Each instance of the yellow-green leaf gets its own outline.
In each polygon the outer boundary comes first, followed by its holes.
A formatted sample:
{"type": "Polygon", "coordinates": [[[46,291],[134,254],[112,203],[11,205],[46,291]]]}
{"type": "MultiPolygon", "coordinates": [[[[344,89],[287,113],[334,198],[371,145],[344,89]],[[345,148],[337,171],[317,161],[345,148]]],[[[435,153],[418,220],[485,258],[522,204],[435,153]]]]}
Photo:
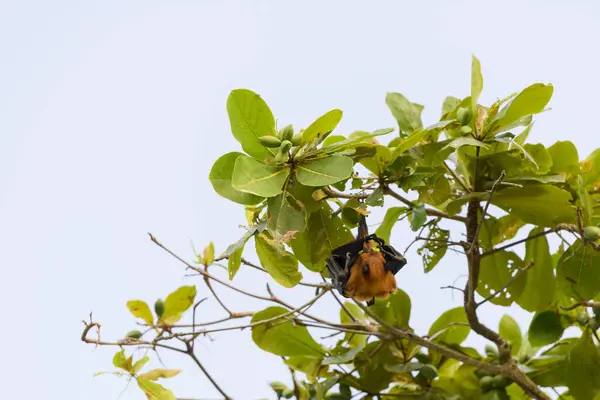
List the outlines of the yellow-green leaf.
{"type": "Polygon", "coordinates": [[[183,313],[193,305],[196,294],[196,286],[182,286],[175,291],[168,295],[165,301],[165,309],[161,319],[165,324],[173,324],[180,320],[183,313]]]}
{"type": "Polygon", "coordinates": [[[262,199],[261,197],[234,189],[232,185],[232,178],[236,161],[241,156],[245,156],[241,153],[237,152],[230,152],[217,159],[212,167],[209,175],[209,179],[216,193],[223,197],[228,199],[236,203],[246,205],[251,205],[258,204],[262,199]]]}
{"type": "Polygon", "coordinates": [[[133,374],[137,374],[150,360],[149,357],[146,356],[141,359],[135,362],[132,368],[132,372],[133,374]]]}
{"type": "Polygon", "coordinates": [[[250,157],[242,156],[236,160],[232,178],[232,184],[233,188],[239,191],[254,194],[263,197],[272,197],[282,192],[283,186],[290,172],[289,168],[265,165],[250,157]]]}
{"type": "Polygon", "coordinates": [[[208,265],[212,264],[214,261],[214,245],[211,241],[208,246],[206,246],[203,252],[203,258],[204,262],[208,265]]]}
{"type": "Polygon", "coordinates": [[[290,288],[296,286],[302,278],[302,274],[298,270],[298,261],[294,255],[285,250],[284,246],[280,243],[268,237],[264,234],[260,234],[255,237],[255,248],[261,264],[267,271],[275,281],[285,287],[290,288]]]}
{"type": "Polygon", "coordinates": [[[477,105],[478,99],[483,88],[483,79],[481,71],[481,65],[479,60],[473,55],[472,58],[471,84],[471,106],[474,117],[477,115],[477,105]]]}
{"type": "Polygon", "coordinates": [[[148,400],[177,400],[175,396],[171,390],[166,389],[161,385],[155,382],[146,379],[138,378],[137,381],[140,388],[144,393],[147,396],[148,400]]]}
{"type": "Polygon", "coordinates": [[[304,185],[309,186],[316,187],[328,185],[341,181],[347,178],[352,174],[353,168],[353,162],[351,158],[344,156],[332,156],[314,160],[303,164],[297,165],[297,180],[304,185]]]}
{"type": "Polygon", "coordinates": [[[227,100],[227,110],[230,122],[232,134],[241,145],[245,152],[251,156],[259,160],[263,160],[267,157],[271,157],[276,153],[276,149],[267,149],[259,142],[258,138],[265,135],[275,135],[275,121],[272,113],[265,101],[257,94],[249,90],[243,89],[232,90],[227,100]]]}
{"type": "Polygon", "coordinates": [[[164,369],[155,369],[139,375],[139,378],[152,381],[155,381],[159,379],[164,379],[173,377],[179,374],[182,370],[164,369]]]}
{"type": "Polygon", "coordinates": [[[470,332],[470,327],[461,324],[468,324],[468,321],[463,307],[456,307],[445,312],[433,323],[428,333],[429,337],[435,336],[432,340],[446,343],[459,345],[466,339],[470,332]]]}
{"type": "Polygon", "coordinates": [[[335,109],[328,112],[320,117],[312,123],[309,127],[304,130],[303,137],[303,141],[308,141],[314,139],[332,131],[333,131],[340,121],[342,117],[342,111],[338,109],[335,109]]]}
{"type": "MultiPolygon", "coordinates": [[[[309,333],[306,327],[295,325],[291,322],[282,318],[263,324],[257,325],[252,328],[252,338],[259,348],[265,351],[281,356],[291,357],[292,356],[305,356],[322,357],[325,353],[323,347],[316,342],[309,333]]],[[[251,322],[254,324],[265,320],[269,320],[281,315],[288,313],[288,310],[282,307],[274,306],[254,314],[251,322]]]]}
{"type": "Polygon", "coordinates": [[[132,300],[127,302],[127,307],[132,314],[136,317],[143,319],[148,325],[152,325],[154,319],[151,311],[147,303],[141,300],[132,300]]]}

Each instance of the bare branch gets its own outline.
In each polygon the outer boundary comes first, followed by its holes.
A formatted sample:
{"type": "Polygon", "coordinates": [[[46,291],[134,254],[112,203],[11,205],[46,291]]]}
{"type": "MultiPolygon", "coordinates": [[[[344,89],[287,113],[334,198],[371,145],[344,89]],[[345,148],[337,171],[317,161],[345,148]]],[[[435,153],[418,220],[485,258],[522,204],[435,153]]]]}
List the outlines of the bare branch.
{"type": "Polygon", "coordinates": [[[227,395],[223,390],[217,383],[210,374],[199,360],[195,354],[192,345],[189,343],[187,343],[187,350],[186,352],[192,359],[197,365],[219,393],[224,396],[225,400],[232,400],[232,398],[227,395]]]}

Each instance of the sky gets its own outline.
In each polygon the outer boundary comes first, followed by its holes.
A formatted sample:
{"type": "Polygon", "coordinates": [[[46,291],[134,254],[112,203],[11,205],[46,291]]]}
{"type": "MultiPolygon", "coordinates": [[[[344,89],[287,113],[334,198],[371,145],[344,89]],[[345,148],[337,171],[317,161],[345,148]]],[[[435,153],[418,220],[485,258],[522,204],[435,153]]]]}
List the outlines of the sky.
{"type": "MultiPolygon", "coordinates": [[[[582,158],[600,145],[596,125],[600,62],[598,49],[600,5],[593,1],[505,1],[498,3],[462,1],[301,1],[232,1],[152,0],[54,1],[0,0],[0,269],[0,296],[5,304],[0,332],[4,369],[1,380],[5,397],[81,400],[144,400],[141,390],[114,376],[93,377],[94,372],[110,370],[114,348],[95,348],[80,341],[83,320],[91,314],[102,326],[102,340],[118,339],[137,325],[124,304],[131,299],[143,299],[151,303],[182,285],[197,284],[199,297],[210,297],[198,310],[199,319],[210,320],[224,315],[199,278],[186,276],[185,267],[149,241],[148,231],[187,260],[194,258],[190,242],[199,250],[212,240],[219,254],[244,232],[238,226],[245,222],[243,207],[218,197],[207,179],[212,164],[221,154],[241,149],[230,133],[225,103],[231,89],[246,88],[261,94],[283,126],[291,122],[298,130],[334,107],[345,111],[337,133],[396,126],[385,104],[385,93],[393,90],[424,106],[424,124],[437,122],[445,95],[468,96],[472,53],[481,60],[485,86],[479,102],[487,104],[536,82],[551,83],[556,87],[549,111],[538,116],[529,141],[549,145],[566,138],[576,144],[582,158]]],[[[273,398],[268,381],[291,381],[279,358],[255,348],[247,330],[212,335],[198,340],[198,357],[234,399],[273,398]]],[[[413,298],[411,325],[423,335],[440,312],[460,305],[460,296],[438,288],[455,282],[464,283],[464,260],[451,254],[427,276],[413,247],[408,253],[409,265],[401,271],[397,284],[413,298]]],[[[164,384],[182,398],[219,399],[213,387],[187,358],[162,352],[164,366],[185,371],[164,384]]],[[[502,313],[509,313],[526,328],[532,317],[516,306],[508,310],[490,306],[482,311],[482,320],[494,327],[502,313]]],[[[243,268],[232,283],[257,293],[264,293],[265,277],[243,268]]],[[[259,310],[264,306],[217,287],[230,308],[239,311],[259,310]]],[[[312,293],[271,284],[276,293],[298,305],[312,293]]],[[[398,227],[391,239],[402,250],[412,239],[412,231],[398,227]]],[[[337,305],[328,299],[318,312],[335,320],[337,305]]],[[[471,336],[468,342],[482,350],[484,342],[471,336]]],[[[375,210],[370,222],[380,221],[383,214],[375,210]]],[[[251,248],[244,255],[257,260],[251,248]]],[[[155,356],[150,366],[161,367],[155,356]]]]}

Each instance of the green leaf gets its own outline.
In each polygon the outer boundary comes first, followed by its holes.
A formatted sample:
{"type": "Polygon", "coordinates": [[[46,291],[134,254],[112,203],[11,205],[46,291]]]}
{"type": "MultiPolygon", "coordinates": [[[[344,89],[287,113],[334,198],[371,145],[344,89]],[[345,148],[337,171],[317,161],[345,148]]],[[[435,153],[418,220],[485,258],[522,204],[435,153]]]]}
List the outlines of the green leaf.
{"type": "Polygon", "coordinates": [[[196,288],[193,284],[192,286],[182,286],[168,295],[164,303],[165,305],[165,309],[160,320],[167,324],[173,324],[180,320],[183,313],[189,309],[193,305],[196,294],[196,288]]]}
{"type": "Polygon", "coordinates": [[[229,280],[232,280],[239,270],[241,265],[241,259],[243,251],[243,247],[237,249],[229,256],[228,261],[228,274],[229,280]]]}
{"type": "Polygon", "coordinates": [[[257,232],[261,232],[265,229],[266,225],[266,220],[250,227],[238,241],[228,246],[226,250],[220,257],[221,258],[226,257],[232,254],[239,249],[243,249],[245,244],[249,238],[253,236],[257,232]]]}
{"type": "Polygon", "coordinates": [[[401,94],[392,92],[386,94],[386,103],[390,109],[394,117],[397,121],[401,130],[407,133],[411,133],[416,130],[422,128],[422,122],[420,117],[421,111],[412,103],[401,94]]]}
{"type": "Polygon", "coordinates": [[[284,363],[293,370],[303,372],[306,376],[308,381],[312,383],[316,383],[316,380],[320,370],[321,370],[321,365],[323,361],[323,357],[307,356],[292,356],[285,360],[284,363]]]}
{"type": "Polygon", "coordinates": [[[426,223],[427,217],[426,210],[424,204],[416,204],[412,209],[411,228],[414,232],[418,230],[426,223]]]}
{"type": "Polygon", "coordinates": [[[222,156],[216,161],[211,169],[209,176],[209,179],[215,191],[221,196],[239,204],[248,205],[258,204],[262,199],[261,197],[239,191],[233,188],[232,183],[232,177],[236,160],[244,154],[237,152],[231,152],[222,156]]]}
{"type": "Polygon", "coordinates": [[[528,87],[521,92],[502,110],[498,114],[498,125],[505,126],[510,124],[524,117],[542,112],[552,97],[553,91],[553,87],[551,84],[545,85],[541,83],[537,83],[528,87]]]}
{"type": "Polygon", "coordinates": [[[340,121],[343,115],[342,111],[338,109],[335,109],[328,112],[320,117],[316,120],[304,131],[303,135],[303,139],[305,142],[316,138],[333,131],[340,121]]]}
{"type": "Polygon", "coordinates": [[[392,154],[392,161],[403,153],[407,151],[415,146],[420,142],[429,136],[432,136],[438,133],[454,122],[452,121],[441,121],[437,123],[427,127],[427,128],[418,130],[413,132],[403,140],[397,144],[392,154]]]}
{"type": "Polygon", "coordinates": [[[455,110],[461,102],[461,100],[455,97],[451,96],[447,96],[444,100],[442,108],[442,115],[444,115],[451,112],[455,110]]]}
{"type": "Polygon", "coordinates": [[[504,242],[504,241],[512,239],[518,233],[519,229],[526,224],[521,220],[512,214],[508,214],[496,220],[494,224],[493,231],[491,238],[491,244],[494,246],[504,242]]]}
{"type": "Polygon", "coordinates": [[[304,164],[297,165],[297,178],[299,182],[306,186],[319,187],[335,183],[348,178],[352,174],[353,168],[353,163],[351,158],[344,156],[329,156],[331,157],[322,158],[308,162],[304,164]]]}
{"type": "Polygon", "coordinates": [[[499,251],[481,259],[480,274],[480,281],[477,287],[477,293],[486,298],[494,294],[496,295],[489,300],[492,304],[507,306],[520,297],[523,291],[526,282],[524,274],[514,281],[512,280],[523,266],[523,262],[515,253],[507,251],[499,251]]]}
{"type": "Polygon", "coordinates": [[[563,336],[564,328],[561,322],[561,318],[559,314],[551,310],[547,310],[535,315],[530,325],[528,332],[528,337],[531,344],[538,347],[544,346],[556,342],[563,336]]]}
{"type": "Polygon", "coordinates": [[[118,352],[114,354],[112,362],[114,366],[118,368],[123,369],[128,372],[130,372],[132,367],[131,363],[133,358],[129,357],[129,358],[125,355],[125,351],[126,350],[122,349],[118,352]]]}
{"type": "Polygon", "coordinates": [[[554,173],[559,173],[571,175],[575,175],[579,173],[579,157],[577,149],[573,143],[569,141],[559,141],[547,149],[552,161],[551,171],[554,173]]]}
{"type": "Polygon", "coordinates": [[[419,190],[419,201],[423,203],[429,204],[433,206],[438,206],[443,204],[451,198],[452,192],[448,179],[445,176],[441,175],[436,178],[435,183],[426,186],[419,190]]]}
{"type": "Polygon", "coordinates": [[[492,198],[492,203],[508,212],[513,214],[525,222],[540,226],[549,227],[553,227],[560,223],[575,223],[575,209],[570,205],[571,193],[553,186],[545,185],[531,185],[522,187],[510,187],[497,191],[492,198]]]}
{"type": "Polygon", "coordinates": [[[145,321],[148,325],[152,325],[154,319],[149,307],[147,303],[143,301],[139,300],[132,300],[127,302],[127,307],[129,310],[135,317],[140,318],[145,321]]]}
{"type": "Polygon", "coordinates": [[[427,239],[422,247],[417,250],[417,254],[421,255],[423,261],[425,274],[426,273],[430,272],[439,262],[445,255],[447,248],[446,242],[449,240],[449,231],[433,226],[427,239]]]}
{"type": "Polygon", "coordinates": [[[332,210],[326,202],[323,202],[322,207],[309,215],[306,229],[302,232],[297,233],[295,238],[291,240],[291,246],[295,255],[305,267],[314,272],[320,272],[325,266],[325,261],[334,249],[347,243],[354,240],[352,233],[345,227],[340,218],[333,214],[332,210]]]}
{"type": "Polygon", "coordinates": [[[452,344],[459,345],[466,339],[470,332],[470,326],[458,325],[459,324],[467,324],[468,321],[463,307],[456,307],[445,312],[436,320],[430,328],[428,334],[429,337],[436,336],[430,340],[432,340],[452,345],[452,344]]]}
{"type": "Polygon", "coordinates": [[[162,369],[155,369],[140,375],[139,378],[151,381],[156,381],[159,379],[165,379],[173,377],[179,374],[182,370],[162,369]]]}
{"type": "Polygon", "coordinates": [[[285,250],[284,246],[280,243],[268,237],[263,232],[255,237],[255,248],[261,264],[276,282],[285,287],[290,288],[296,286],[302,278],[302,274],[298,270],[298,261],[294,255],[285,250]]]}
{"type": "Polygon", "coordinates": [[[304,230],[306,225],[307,214],[303,204],[299,202],[290,194],[287,192],[268,199],[268,226],[270,231],[286,238],[304,230]]]}
{"type": "Polygon", "coordinates": [[[522,334],[519,326],[513,318],[508,315],[504,315],[501,319],[499,325],[499,333],[511,346],[511,354],[516,355],[519,351],[521,347],[522,339],[522,334]]]}
{"type": "Polygon", "coordinates": [[[386,243],[390,243],[390,237],[392,229],[398,220],[400,216],[408,211],[408,208],[404,207],[391,207],[387,209],[387,210],[383,221],[377,229],[375,233],[379,238],[383,239],[386,243]]]}
{"type": "Polygon", "coordinates": [[[365,205],[373,207],[378,206],[380,206],[379,207],[384,205],[384,193],[382,188],[380,187],[379,187],[371,193],[365,200],[365,205]]]}
{"type": "Polygon", "coordinates": [[[203,261],[208,265],[212,264],[214,261],[214,245],[211,241],[205,248],[203,252],[203,261]]]}
{"type": "Polygon", "coordinates": [[[233,188],[240,191],[257,195],[263,197],[272,197],[281,193],[285,182],[288,177],[290,172],[289,168],[265,165],[250,157],[242,156],[237,159],[233,170],[232,183],[233,188]]]}
{"type": "MultiPolygon", "coordinates": [[[[306,327],[292,324],[289,320],[281,319],[276,319],[272,321],[252,327],[252,338],[259,348],[276,355],[289,357],[296,356],[311,356],[319,358],[325,355],[325,350],[315,341],[309,333],[306,327]]],[[[251,320],[252,324],[271,319],[284,314],[288,314],[288,310],[282,307],[273,306],[259,312],[255,313],[251,320]]]]}
{"type": "Polygon", "coordinates": [[[373,341],[366,346],[357,356],[353,362],[360,376],[360,388],[372,393],[377,393],[387,388],[394,374],[386,370],[385,365],[393,365],[403,361],[397,358],[391,349],[389,344],[378,341],[373,341]]]}
{"type": "Polygon", "coordinates": [[[600,355],[599,351],[595,345],[589,330],[586,330],[579,340],[571,350],[568,357],[567,368],[565,368],[567,385],[571,393],[576,400],[581,400],[594,399],[600,392],[600,355]]]}
{"type": "Polygon", "coordinates": [[[396,327],[403,328],[408,328],[409,324],[411,309],[411,301],[409,295],[398,287],[395,292],[389,296],[388,300],[376,300],[374,304],[370,308],[376,315],[388,323],[396,327]]]}
{"type": "Polygon", "coordinates": [[[477,102],[481,92],[483,88],[483,77],[482,77],[480,61],[473,55],[472,58],[471,86],[471,106],[474,116],[478,115],[477,114],[477,102]]]}
{"type": "Polygon", "coordinates": [[[525,163],[525,167],[534,172],[538,174],[544,174],[550,171],[552,164],[552,160],[550,155],[548,151],[543,144],[525,144],[522,148],[523,151],[530,164],[528,168],[528,162],[525,163]]]}
{"type": "Polygon", "coordinates": [[[360,163],[366,167],[369,171],[378,176],[381,175],[391,161],[392,159],[392,152],[390,148],[386,146],[380,145],[374,145],[375,153],[372,157],[360,159],[360,163]]]}
{"type": "Polygon", "coordinates": [[[566,386],[566,371],[568,354],[579,339],[573,338],[568,338],[560,341],[545,351],[538,357],[532,359],[527,362],[525,367],[525,371],[530,378],[537,384],[544,387],[549,387],[566,386]]]}
{"type": "MultiPolygon", "coordinates": [[[[554,303],[556,282],[554,274],[554,267],[546,236],[531,239],[525,243],[526,249],[525,263],[534,262],[535,264],[526,272],[525,277],[526,282],[524,290],[517,300],[517,303],[524,309],[531,312],[539,312],[547,309],[554,303]]],[[[529,237],[543,232],[544,228],[533,228],[529,234],[529,237]]]]}
{"type": "Polygon", "coordinates": [[[457,149],[463,146],[471,146],[480,147],[485,149],[489,149],[491,147],[486,144],[474,138],[470,137],[459,137],[453,140],[441,149],[444,150],[448,148],[452,148],[457,149]]]}
{"type": "Polygon", "coordinates": [[[155,382],[150,381],[146,379],[139,378],[137,379],[138,385],[142,391],[146,394],[148,400],[177,400],[175,396],[171,390],[167,390],[161,385],[155,382]]]}
{"type": "MultiPolygon", "coordinates": [[[[344,308],[340,308],[340,322],[343,324],[350,324],[356,322],[347,314],[346,309],[353,316],[355,320],[363,323],[367,321],[367,319],[363,311],[354,303],[349,301],[344,301],[344,308]]],[[[350,332],[346,332],[343,340],[347,342],[349,347],[353,349],[362,349],[366,345],[367,339],[367,335],[358,335],[350,332]]]]}
{"type": "Polygon", "coordinates": [[[144,357],[133,364],[132,371],[133,374],[137,374],[150,360],[150,358],[146,356],[144,357]]]}
{"type": "Polygon", "coordinates": [[[585,226],[592,224],[593,208],[594,206],[592,196],[586,191],[582,176],[578,174],[577,185],[577,192],[579,199],[579,206],[581,207],[582,215],[582,224],[585,226]]]}
{"type": "Polygon", "coordinates": [[[578,240],[563,253],[559,260],[557,268],[557,278],[559,286],[562,292],[572,297],[585,301],[593,299],[600,291],[600,260],[600,253],[587,246],[583,245],[581,241],[578,240]]]}
{"type": "Polygon", "coordinates": [[[236,140],[241,144],[244,151],[249,155],[261,161],[267,157],[271,157],[276,153],[276,149],[268,149],[261,145],[257,138],[266,135],[273,135],[275,132],[275,121],[272,113],[265,101],[257,94],[249,90],[243,89],[232,90],[227,100],[227,110],[229,117],[232,133],[236,140]]]}

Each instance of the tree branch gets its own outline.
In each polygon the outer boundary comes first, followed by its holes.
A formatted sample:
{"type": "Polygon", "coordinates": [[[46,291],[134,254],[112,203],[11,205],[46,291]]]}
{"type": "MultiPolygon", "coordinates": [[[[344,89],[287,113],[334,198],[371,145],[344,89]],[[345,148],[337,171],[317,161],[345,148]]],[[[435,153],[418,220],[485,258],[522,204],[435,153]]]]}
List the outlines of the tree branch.
{"type": "Polygon", "coordinates": [[[215,388],[223,396],[225,400],[232,400],[232,398],[228,396],[212,377],[210,374],[199,360],[195,354],[192,346],[190,342],[186,343],[187,349],[186,354],[188,354],[201,370],[204,374],[209,380],[215,388]]]}
{"type": "MultiPolygon", "coordinates": [[[[461,222],[466,222],[466,218],[462,216],[458,215],[450,215],[442,211],[430,208],[426,208],[426,215],[431,216],[449,219],[461,222]]],[[[387,194],[403,203],[407,206],[412,210],[416,205],[411,201],[405,198],[391,189],[386,184],[383,188],[385,194],[387,194]]]]}

